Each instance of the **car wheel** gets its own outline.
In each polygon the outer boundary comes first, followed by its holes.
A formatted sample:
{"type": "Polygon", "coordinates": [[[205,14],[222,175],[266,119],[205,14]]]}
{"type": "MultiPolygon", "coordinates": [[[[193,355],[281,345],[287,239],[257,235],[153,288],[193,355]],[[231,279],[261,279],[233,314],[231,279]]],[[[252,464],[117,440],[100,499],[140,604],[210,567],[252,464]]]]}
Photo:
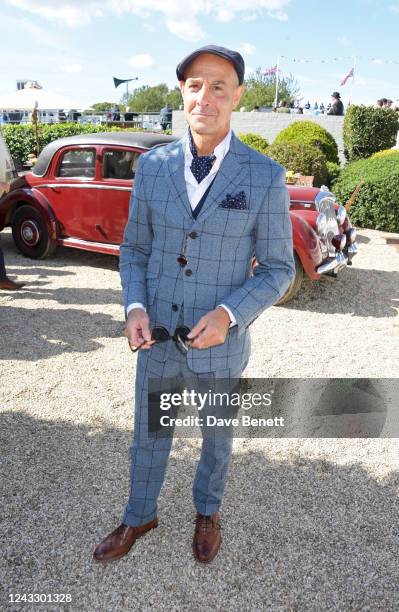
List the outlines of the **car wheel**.
{"type": "Polygon", "coordinates": [[[44,258],[53,253],[56,247],[56,242],[50,238],[43,216],[33,207],[29,205],[24,205],[16,210],[12,225],[12,232],[14,241],[17,247],[25,256],[36,259],[44,258]]]}
{"type": "Polygon", "coordinates": [[[299,258],[296,253],[294,253],[295,267],[295,275],[292,281],[285,294],[280,299],[275,305],[281,305],[286,303],[295,297],[300,290],[304,274],[303,267],[299,258]]]}

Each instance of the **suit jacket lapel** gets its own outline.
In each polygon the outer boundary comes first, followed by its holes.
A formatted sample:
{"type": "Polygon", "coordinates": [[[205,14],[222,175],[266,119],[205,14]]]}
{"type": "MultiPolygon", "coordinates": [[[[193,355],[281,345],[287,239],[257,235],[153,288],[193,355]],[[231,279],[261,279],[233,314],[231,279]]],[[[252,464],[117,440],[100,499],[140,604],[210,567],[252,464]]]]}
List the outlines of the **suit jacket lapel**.
{"type": "Polygon", "coordinates": [[[184,171],[185,165],[185,136],[183,138],[175,142],[169,149],[166,161],[167,171],[166,169],[165,176],[166,180],[168,181],[172,191],[175,195],[177,200],[182,205],[181,207],[186,216],[192,218],[192,209],[188,197],[184,171]]]}
{"type": "Polygon", "coordinates": [[[244,147],[240,147],[241,143],[233,133],[231,139],[229,151],[225,156],[217,173],[202,209],[198,215],[197,221],[203,222],[213,211],[216,206],[220,203],[227,192],[233,194],[240,184],[246,183],[249,172],[248,154],[244,147]]]}

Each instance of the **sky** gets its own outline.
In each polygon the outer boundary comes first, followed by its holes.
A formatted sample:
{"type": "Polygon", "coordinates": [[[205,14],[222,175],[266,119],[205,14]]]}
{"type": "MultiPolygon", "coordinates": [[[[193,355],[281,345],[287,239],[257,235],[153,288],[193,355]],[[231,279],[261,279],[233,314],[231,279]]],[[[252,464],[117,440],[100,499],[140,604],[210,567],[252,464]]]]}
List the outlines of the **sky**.
{"type": "Polygon", "coordinates": [[[275,65],[279,57],[282,74],[292,74],[298,82],[302,101],[329,103],[332,91],[340,91],[343,102],[373,104],[381,96],[399,102],[399,0],[226,0],[0,0],[0,95],[15,91],[17,79],[37,80],[45,89],[68,97],[79,110],[101,101],[119,102],[125,90],[124,84],[115,90],[112,77],[124,79],[138,77],[128,87],[166,83],[170,88],[177,84],[175,70],[177,63],[193,50],[207,44],[218,44],[240,51],[244,57],[247,75],[259,67],[265,69],[275,65]],[[341,87],[340,82],[354,65],[356,78],[341,87]]]}

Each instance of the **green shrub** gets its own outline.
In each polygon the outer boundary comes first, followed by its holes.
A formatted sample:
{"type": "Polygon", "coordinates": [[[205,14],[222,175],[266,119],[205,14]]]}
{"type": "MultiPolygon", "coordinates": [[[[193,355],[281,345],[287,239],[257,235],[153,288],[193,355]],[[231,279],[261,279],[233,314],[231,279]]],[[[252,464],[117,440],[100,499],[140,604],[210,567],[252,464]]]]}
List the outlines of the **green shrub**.
{"type": "Polygon", "coordinates": [[[318,149],[313,146],[307,144],[287,143],[276,144],[274,142],[267,150],[266,154],[277,161],[288,170],[308,176],[314,175],[314,186],[320,186],[328,181],[328,174],[325,155],[318,149]]]}
{"type": "Polygon", "coordinates": [[[253,133],[242,133],[238,134],[238,138],[247,145],[255,149],[261,153],[266,154],[267,147],[269,146],[267,139],[257,134],[253,133]]]}
{"type": "Polygon", "coordinates": [[[334,184],[334,192],[337,198],[345,203],[353,192],[358,184],[363,181],[364,185],[357,196],[354,203],[350,209],[350,218],[353,223],[361,227],[393,232],[399,232],[399,151],[393,154],[360,160],[350,163],[343,168],[338,179],[334,184]]]}
{"type": "Polygon", "coordinates": [[[331,134],[325,129],[316,123],[311,121],[296,121],[279,133],[274,141],[274,144],[291,143],[303,144],[317,146],[324,154],[327,161],[339,163],[337,143],[331,134]]]}
{"type": "Polygon", "coordinates": [[[328,174],[328,186],[331,188],[334,183],[338,178],[341,171],[341,167],[340,164],[337,164],[333,162],[328,161],[326,162],[328,174]]]}
{"type": "Polygon", "coordinates": [[[398,113],[391,109],[375,108],[362,105],[351,105],[348,109],[345,116],[343,132],[344,146],[344,151],[346,158],[350,161],[369,157],[375,152],[393,147],[396,143],[397,134],[399,129],[399,118],[398,113]]]}
{"type": "Polygon", "coordinates": [[[399,150],[399,149],[395,149],[389,148],[391,149],[385,149],[377,152],[372,155],[373,158],[389,155],[394,154],[398,154],[399,150]]]}
{"type": "MultiPolygon", "coordinates": [[[[32,153],[36,153],[36,140],[34,127],[31,123],[24,125],[11,125],[3,126],[2,131],[3,136],[13,158],[21,162],[26,161],[28,155],[32,153]]],[[[59,138],[80,134],[101,132],[108,131],[120,131],[122,128],[103,125],[97,126],[89,124],[67,123],[58,124],[39,124],[39,139],[40,151],[49,143],[59,138]]],[[[143,131],[136,128],[129,128],[125,131],[143,131]]]]}

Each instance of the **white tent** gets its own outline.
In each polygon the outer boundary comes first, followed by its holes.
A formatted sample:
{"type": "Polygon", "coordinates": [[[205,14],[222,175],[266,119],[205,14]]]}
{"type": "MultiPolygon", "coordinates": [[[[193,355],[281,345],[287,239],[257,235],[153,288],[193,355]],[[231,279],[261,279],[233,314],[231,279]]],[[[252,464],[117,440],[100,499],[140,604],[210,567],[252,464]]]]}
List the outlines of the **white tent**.
{"type": "Polygon", "coordinates": [[[33,110],[36,105],[38,109],[53,110],[77,108],[77,105],[71,100],[58,94],[42,89],[35,87],[24,87],[26,88],[14,92],[10,94],[0,95],[0,109],[5,110],[33,110]]]}

